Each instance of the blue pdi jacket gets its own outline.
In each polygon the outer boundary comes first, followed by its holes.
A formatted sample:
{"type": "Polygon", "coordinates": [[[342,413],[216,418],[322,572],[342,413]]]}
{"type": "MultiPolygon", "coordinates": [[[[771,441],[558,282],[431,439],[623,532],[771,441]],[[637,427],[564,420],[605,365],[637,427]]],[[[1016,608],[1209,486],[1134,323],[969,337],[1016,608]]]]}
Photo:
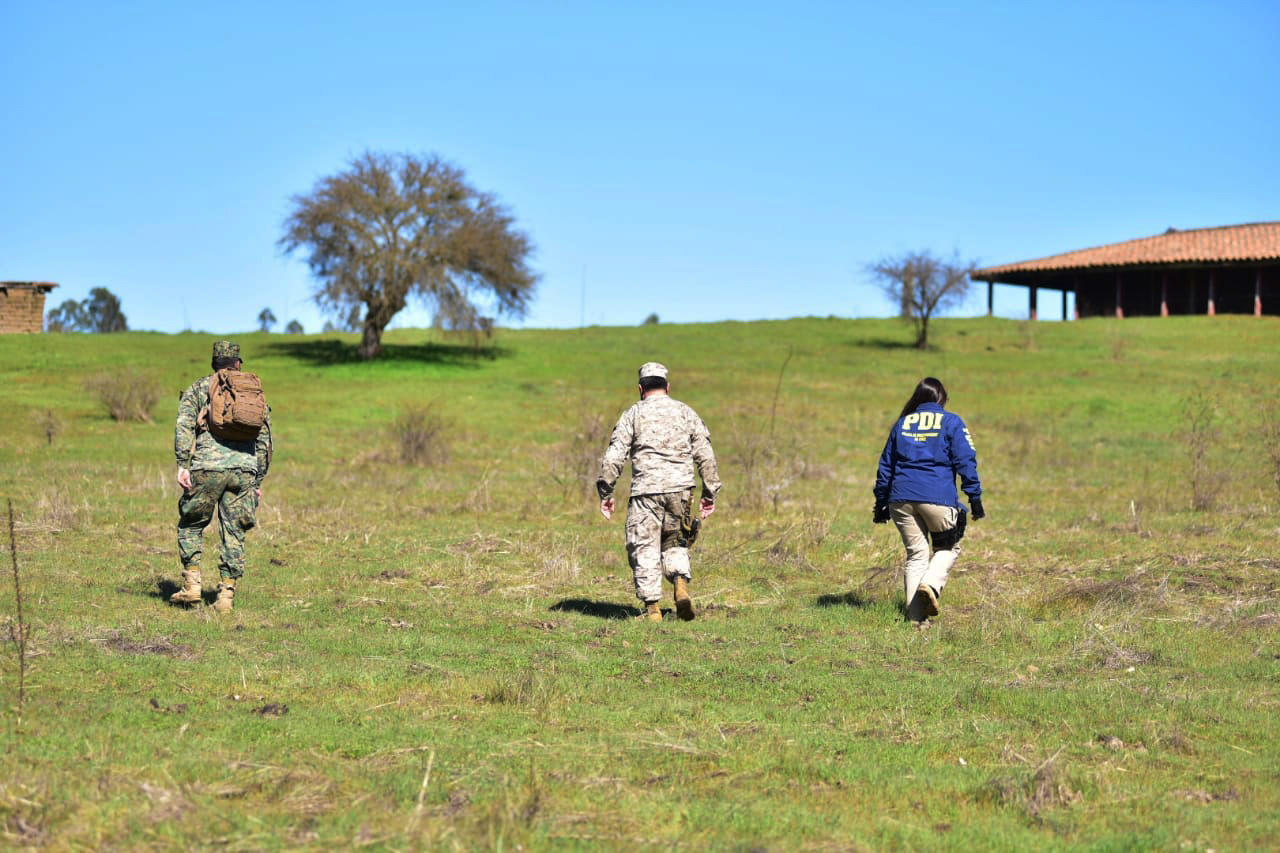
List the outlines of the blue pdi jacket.
{"type": "Polygon", "coordinates": [[[896,502],[922,502],[948,506],[959,506],[955,478],[959,475],[963,490],[970,499],[981,496],[982,490],[978,476],[976,454],[967,427],[962,419],[935,403],[924,403],[915,412],[899,419],[892,429],[880,458],[874,493],[878,505],[896,502]]]}

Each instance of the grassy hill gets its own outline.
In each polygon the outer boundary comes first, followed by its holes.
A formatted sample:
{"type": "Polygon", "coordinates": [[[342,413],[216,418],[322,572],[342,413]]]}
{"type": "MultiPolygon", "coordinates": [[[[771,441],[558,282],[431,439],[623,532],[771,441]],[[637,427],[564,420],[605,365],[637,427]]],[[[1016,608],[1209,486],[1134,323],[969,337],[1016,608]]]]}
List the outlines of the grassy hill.
{"type": "MultiPolygon", "coordinates": [[[[991,319],[937,321],[933,351],[917,352],[897,322],[841,319],[502,332],[486,347],[425,330],[390,332],[383,360],[359,363],[353,336],[239,336],[247,366],[265,379],[278,445],[233,616],[167,605],[178,572],[171,426],[179,392],[207,370],[211,335],[0,336],[0,501],[13,500],[27,639],[25,702],[18,704],[17,605],[8,567],[0,587],[0,670],[6,747],[0,757],[0,831],[6,845],[69,847],[636,847],[677,844],[717,848],[1234,848],[1270,846],[1280,834],[1280,641],[1279,413],[1280,323],[1273,317],[1174,318],[1036,325],[991,319]],[[600,519],[589,481],[615,418],[633,399],[637,365],[656,358],[672,368],[672,394],[697,408],[711,428],[726,490],[693,555],[697,622],[637,623],[620,522],[600,519]],[[869,523],[875,462],[892,419],[922,375],[942,377],[978,448],[988,519],[971,526],[934,628],[919,633],[902,624],[901,545],[893,528],[869,523]],[[152,386],[154,423],[113,422],[97,397],[152,386]],[[433,465],[404,464],[400,439],[413,416],[437,436],[433,465]]],[[[206,574],[214,574],[216,529],[206,534],[206,574]]]]}

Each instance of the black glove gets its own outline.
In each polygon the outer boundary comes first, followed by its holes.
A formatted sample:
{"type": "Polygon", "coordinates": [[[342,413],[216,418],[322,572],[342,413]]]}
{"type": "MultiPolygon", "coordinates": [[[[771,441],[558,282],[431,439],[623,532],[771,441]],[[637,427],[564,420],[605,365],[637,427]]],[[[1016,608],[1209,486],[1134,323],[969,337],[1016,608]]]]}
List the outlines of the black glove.
{"type": "Polygon", "coordinates": [[[969,502],[970,504],[970,514],[973,520],[978,520],[985,517],[985,513],[982,501],[980,497],[971,497],[969,502]]]}
{"type": "Polygon", "coordinates": [[[877,503],[874,508],[873,513],[873,523],[878,524],[882,524],[888,522],[891,517],[890,511],[887,504],[881,504],[877,503]]]}

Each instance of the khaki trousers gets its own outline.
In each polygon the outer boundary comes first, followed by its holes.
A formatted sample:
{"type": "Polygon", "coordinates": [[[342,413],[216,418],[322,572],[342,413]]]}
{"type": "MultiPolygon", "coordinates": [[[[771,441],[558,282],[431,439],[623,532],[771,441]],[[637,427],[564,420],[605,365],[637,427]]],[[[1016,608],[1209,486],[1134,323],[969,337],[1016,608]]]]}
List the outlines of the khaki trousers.
{"type": "Polygon", "coordinates": [[[904,575],[904,587],[907,603],[907,618],[915,622],[926,619],[920,602],[916,601],[916,591],[923,582],[940,593],[946,584],[949,572],[959,553],[958,543],[953,550],[934,551],[931,556],[928,532],[940,532],[954,528],[958,519],[958,508],[922,502],[898,502],[890,504],[891,517],[899,532],[907,552],[907,560],[904,575]]]}
{"type": "Polygon", "coordinates": [[[659,601],[662,597],[662,580],[664,576],[672,580],[678,575],[691,580],[688,548],[678,546],[681,520],[689,508],[692,497],[692,490],[671,493],[633,496],[629,498],[626,522],[626,547],[634,578],[637,598],[644,602],[659,601]]]}

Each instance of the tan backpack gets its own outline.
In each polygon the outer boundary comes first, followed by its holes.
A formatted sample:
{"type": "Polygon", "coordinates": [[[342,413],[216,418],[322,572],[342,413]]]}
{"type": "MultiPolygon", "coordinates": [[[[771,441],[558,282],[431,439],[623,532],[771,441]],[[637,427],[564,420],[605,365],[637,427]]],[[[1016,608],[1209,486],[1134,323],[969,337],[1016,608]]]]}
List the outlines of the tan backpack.
{"type": "Polygon", "coordinates": [[[251,441],[256,439],[265,423],[267,407],[260,379],[257,374],[229,369],[221,369],[210,377],[209,392],[209,405],[205,422],[209,430],[215,437],[230,441],[251,441]]]}

